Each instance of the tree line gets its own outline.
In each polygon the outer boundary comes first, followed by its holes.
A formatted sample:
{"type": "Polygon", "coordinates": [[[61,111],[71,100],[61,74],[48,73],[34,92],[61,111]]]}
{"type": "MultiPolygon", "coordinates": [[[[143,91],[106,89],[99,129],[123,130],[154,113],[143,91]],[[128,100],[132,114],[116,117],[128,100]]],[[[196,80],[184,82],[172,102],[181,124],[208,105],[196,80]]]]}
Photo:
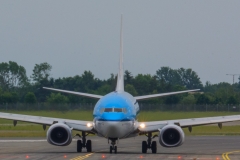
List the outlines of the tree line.
{"type": "MultiPolygon", "coordinates": [[[[67,90],[104,95],[115,90],[117,75],[111,74],[108,79],[101,80],[95,77],[91,71],[85,71],[80,75],[76,75],[72,77],[64,77],[55,79],[50,76],[52,67],[50,64],[46,63],[35,64],[31,76],[27,77],[25,68],[13,61],[0,63],[0,104],[19,103],[26,103],[30,104],[39,103],[47,103],[51,104],[62,103],[60,104],[69,103],[73,104],[78,103],[95,103],[96,100],[73,95],[54,92],[42,89],[42,87],[49,87],[67,90]]],[[[189,93],[153,99],[142,101],[142,103],[163,104],[232,104],[240,104],[240,83],[231,84],[224,82],[216,84],[211,84],[208,80],[204,85],[201,81],[197,73],[190,68],[186,69],[185,68],[173,69],[169,67],[161,67],[154,75],[146,74],[138,74],[134,77],[130,71],[126,70],[124,75],[125,83],[125,90],[135,96],[152,94],[191,89],[201,89],[200,93],[189,93]]]]}

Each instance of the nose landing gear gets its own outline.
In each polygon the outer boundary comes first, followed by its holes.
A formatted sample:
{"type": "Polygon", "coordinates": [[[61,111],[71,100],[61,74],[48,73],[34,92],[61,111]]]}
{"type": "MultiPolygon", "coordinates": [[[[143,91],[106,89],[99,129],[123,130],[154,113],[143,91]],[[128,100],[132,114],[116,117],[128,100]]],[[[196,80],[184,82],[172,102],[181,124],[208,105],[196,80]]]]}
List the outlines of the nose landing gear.
{"type": "Polygon", "coordinates": [[[115,146],[116,144],[116,140],[118,139],[115,138],[113,139],[109,139],[111,140],[111,144],[109,153],[113,153],[113,150],[116,155],[117,151],[117,146],[115,146]]]}

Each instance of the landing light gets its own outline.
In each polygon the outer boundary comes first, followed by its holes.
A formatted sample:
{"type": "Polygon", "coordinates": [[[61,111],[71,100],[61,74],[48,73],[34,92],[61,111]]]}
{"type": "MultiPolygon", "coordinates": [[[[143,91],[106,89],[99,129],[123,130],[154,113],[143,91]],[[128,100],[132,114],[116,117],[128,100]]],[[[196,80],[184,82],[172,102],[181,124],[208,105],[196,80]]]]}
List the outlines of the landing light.
{"type": "Polygon", "coordinates": [[[145,124],[143,123],[141,123],[140,126],[140,128],[145,128],[145,124]]]}
{"type": "Polygon", "coordinates": [[[92,127],[92,123],[87,123],[87,127],[90,127],[88,128],[92,127]]]}

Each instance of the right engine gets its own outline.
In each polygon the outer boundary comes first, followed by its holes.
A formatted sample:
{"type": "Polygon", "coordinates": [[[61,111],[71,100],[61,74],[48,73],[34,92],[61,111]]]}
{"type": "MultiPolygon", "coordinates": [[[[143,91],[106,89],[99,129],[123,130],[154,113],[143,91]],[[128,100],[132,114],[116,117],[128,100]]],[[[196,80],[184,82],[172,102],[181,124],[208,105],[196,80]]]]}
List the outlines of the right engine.
{"type": "Polygon", "coordinates": [[[66,124],[62,123],[58,123],[54,124],[48,129],[47,134],[47,139],[48,143],[49,143],[53,145],[60,146],[65,146],[69,145],[72,141],[72,137],[71,130],[66,124]]]}
{"type": "Polygon", "coordinates": [[[162,128],[159,134],[159,143],[164,147],[175,147],[179,146],[184,142],[184,138],[185,136],[183,131],[179,126],[172,124],[171,125],[167,125],[162,128]]]}

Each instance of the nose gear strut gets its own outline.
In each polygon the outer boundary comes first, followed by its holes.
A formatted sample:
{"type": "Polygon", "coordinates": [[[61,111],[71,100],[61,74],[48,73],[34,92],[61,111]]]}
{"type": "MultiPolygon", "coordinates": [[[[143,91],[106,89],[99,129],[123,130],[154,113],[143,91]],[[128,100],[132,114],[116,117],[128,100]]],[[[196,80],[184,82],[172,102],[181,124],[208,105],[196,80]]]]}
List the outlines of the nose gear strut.
{"type": "MultiPolygon", "coordinates": [[[[110,138],[107,140],[111,140],[110,152],[111,154],[114,150],[115,155],[117,152],[117,150],[116,141],[119,139],[115,138],[110,138]]],[[[109,143],[109,142],[108,141],[108,143],[109,143]]]]}

